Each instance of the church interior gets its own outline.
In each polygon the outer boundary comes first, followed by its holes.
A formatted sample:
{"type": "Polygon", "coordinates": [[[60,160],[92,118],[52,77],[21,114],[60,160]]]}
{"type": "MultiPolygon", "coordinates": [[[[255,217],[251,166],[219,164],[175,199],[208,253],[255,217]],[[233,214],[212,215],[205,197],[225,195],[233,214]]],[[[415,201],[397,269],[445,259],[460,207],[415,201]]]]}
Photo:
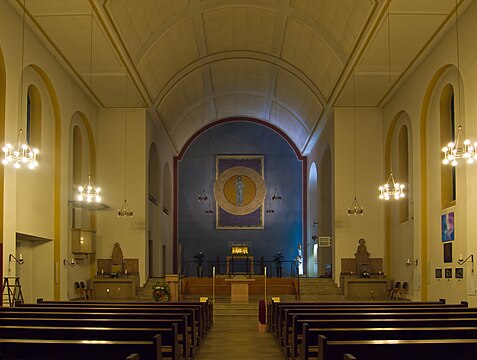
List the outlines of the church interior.
{"type": "Polygon", "coordinates": [[[365,288],[361,300],[388,299],[394,283],[407,284],[397,295],[416,302],[439,301],[477,305],[477,279],[474,270],[477,228],[470,208],[477,197],[473,187],[477,174],[477,49],[473,36],[477,31],[477,4],[471,0],[79,0],[5,0],[0,2],[0,134],[3,150],[0,194],[1,266],[5,304],[5,288],[20,280],[23,303],[77,299],[79,291],[94,291],[98,299],[136,299],[141,289],[171,276],[187,285],[189,300],[211,295],[212,278],[220,296],[231,296],[229,280],[236,275],[256,281],[250,295],[258,295],[268,279],[278,295],[299,297],[298,283],[313,279],[328,280],[346,299],[365,288]]]}

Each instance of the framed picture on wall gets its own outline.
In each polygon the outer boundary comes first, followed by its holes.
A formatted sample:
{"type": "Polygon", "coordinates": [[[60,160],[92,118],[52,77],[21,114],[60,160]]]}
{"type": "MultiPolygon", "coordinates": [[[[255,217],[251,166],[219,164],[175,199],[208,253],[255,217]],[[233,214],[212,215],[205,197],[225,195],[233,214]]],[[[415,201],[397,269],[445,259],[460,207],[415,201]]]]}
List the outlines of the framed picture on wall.
{"type": "Polygon", "coordinates": [[[445,271],[445,278],[450,279],[448,278],[452,278],[452,268],[446,268],[445,271]]]}
{"type": "Polygon", "coordinates": [[[452,243],[445,243],[443,246],[444,259],[444,263],[451,263],[452,261],[452,243]]]}
{"type": "Polygon", "coordinates": [[[454,212],[448,212],[450,213],[442,214],[441,217],[441,237],[443,242],[452,241],[454,240],[454,212]]]}
{"type": "Polygon", "coordinates": [[[436,268],[435,271],[435,277],[438,278],[442,278],[442,269],[440,268],[436,268]]]}
{"type": "Polygon", "coordinates": [[[462,268],[455,268],[455,278],[459,278],[459,279],[463,278],[463,273],[464,269],[462,268]]]}

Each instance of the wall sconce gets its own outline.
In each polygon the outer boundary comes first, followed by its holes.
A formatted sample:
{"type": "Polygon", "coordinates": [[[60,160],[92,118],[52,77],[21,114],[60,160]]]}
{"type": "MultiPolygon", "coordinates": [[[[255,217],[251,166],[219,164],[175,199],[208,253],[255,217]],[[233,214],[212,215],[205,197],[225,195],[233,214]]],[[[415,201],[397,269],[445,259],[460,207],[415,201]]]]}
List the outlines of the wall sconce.
{"type": "Polygon", "coordinates": [[[74,259],[73,260],[72,258],[70,263],[67,259],[64,259],[64,264],[65,266],[68,265],[72,267],[74,267],[76,265],[74,259]]]}
{"type": "Polygon", "coordinates": [[[465,263],[470,260],[472,264],[472,272],[474,272],[474,263],[473,254],[471,254],[464,260],[462,256],[462,254],[461,253],[458,261],[457,261],[459,265],[463,265],[465,263]]]}
{"type": "Polygon", "coordinates": [[[313,223],[313,227],[316,227],[318,225],[318,221],[314,221],[313,223]]]}
{"type": "Polygon", "coordinates": [[[406,267],[408,267],[408,268],[414,265],[415,263],[415,266],[418,266],[418,259],[416,259],[411,262],[412,261],[408,258],[406,262],[406,267]]]}
{"type": "Polygon", "coordinates": [[[21,252],[19,255],[19,256],[18,260],[13,254],[9,254],[9,262],[13,261],[11,260],[14,259],[19,265],[23,265],[24,264],[24,260],[21,252]]]}

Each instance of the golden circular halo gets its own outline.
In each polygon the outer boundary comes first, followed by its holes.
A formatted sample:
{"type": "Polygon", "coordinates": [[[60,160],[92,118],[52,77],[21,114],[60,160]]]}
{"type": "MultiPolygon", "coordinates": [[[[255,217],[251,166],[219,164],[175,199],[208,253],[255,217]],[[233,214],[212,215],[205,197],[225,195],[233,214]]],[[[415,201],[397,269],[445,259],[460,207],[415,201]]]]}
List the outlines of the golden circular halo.
{"type": "Polygon", "coordinates": [[[266,187],[264,181],[259,173],[250,168],[242,166],[237,166],[224,170],[218,177],[214,185],[214,194],[217,204],[224,210],[233,215],[246,215],[252,213],[261,206],[265,198],[266,192],[266,187]],[[235,184],[238,177],[241,177],[244,186],[243,191],[243,198],[242,205],[238,204],[237,205],[235,184]]]}

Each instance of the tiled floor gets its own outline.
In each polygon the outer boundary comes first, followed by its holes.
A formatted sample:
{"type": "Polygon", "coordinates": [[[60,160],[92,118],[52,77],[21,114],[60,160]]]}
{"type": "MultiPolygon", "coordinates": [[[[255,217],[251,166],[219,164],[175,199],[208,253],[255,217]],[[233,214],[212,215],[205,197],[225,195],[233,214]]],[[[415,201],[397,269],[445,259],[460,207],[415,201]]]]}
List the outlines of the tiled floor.
{"type": "Polygon", "coordinates": [[[270,332],[260,332],[258,329],[258,320],[244,317],[233,320],[217,317],[212,328],[200,348],[195,360],[247,360],[251,359],[264,360],[283,360],[284,358],[278,345],[270,332]]]}

